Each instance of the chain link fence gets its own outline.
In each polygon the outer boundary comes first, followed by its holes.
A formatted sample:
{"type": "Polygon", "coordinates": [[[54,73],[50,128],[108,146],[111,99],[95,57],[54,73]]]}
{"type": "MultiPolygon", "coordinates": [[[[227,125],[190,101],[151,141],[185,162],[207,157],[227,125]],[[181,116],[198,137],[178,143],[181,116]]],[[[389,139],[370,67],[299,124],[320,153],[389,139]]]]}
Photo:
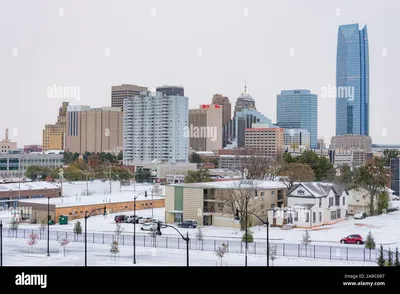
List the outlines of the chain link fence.
{"type": "MultiPolygon", "coordinates": [[[[188,243],[180,237],[170,236],[144,235],[142,234],[134,236],[133,234],[123,233],[118,236],[113,233],[106,233],[98,232],[96,233],[87,233],[87,243],[109,245],[118,238],[119,244],[123,246],[133,246],[134,242],[137,247],[148,247],[172,249],[186,249],[187,244],[190,250],[205,251],[215,251],[225,243],[227,246],[227,253],[235,253],[244,254],[246,251],[246,243],[239,240],[220,240],[207,238],[200,240],[195,238],[190,239],[188,243]]],[[[274,254],[278,256],[338,260],[355,261],[376,262],[378,255],[378,249],[369,250],[360,245],[346,246],[340,244],[331,246],[327,245],[318,245],[312,244],[306,245],[286,243],[280,243],[270,242],[269,250],[270,256],[274,254]]],[[[47,240],[47,228],[43,229],[19,229],[15,230],[9,229],[3,229],[3,237],[29,239],[31,234],[36,234],[39,240],[47,240]]],[[[50,230],[49,241],[58,241],[62,238],[68,238],[70,242],[85,242],[85,234],[74,234],[73,231],[58,231],[50,230]]],[[[267,255],[267,248],[266,241],[258,241],[247,244],[247,254],[263,255],[267,255]]]]}

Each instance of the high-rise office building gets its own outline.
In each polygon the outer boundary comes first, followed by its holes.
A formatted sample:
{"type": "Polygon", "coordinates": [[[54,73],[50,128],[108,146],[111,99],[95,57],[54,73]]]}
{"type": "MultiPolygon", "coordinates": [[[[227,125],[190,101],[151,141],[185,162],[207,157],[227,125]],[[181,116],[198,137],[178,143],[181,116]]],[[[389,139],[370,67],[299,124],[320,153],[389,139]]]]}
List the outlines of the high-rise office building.
{"type": "Polygon", "coordinates": [[[228,123],[231,120],[232,116],[232,107],[228,97],[224,96],[220,94],[214,94],[212,100],[212,104],[216,104],[221,106],[222,108],[222,126],[223,126],[228,123]]]}
{"type": "Polygon", "coordinates": [[[189,141],[189,145],[193,150],[198,151],[216,151],[222,148],[222,106],[215,104],[203,104],[197,109],[189,109],[189,127],[188,131],[189,141]]]}
{"type": "Polygon", "coordinates": [[[336,135],[339,136],[347,134],[364,135],[369,136],[369,50],[367,30],[366,25],[361,31],[358,24],[341,25],[338,30],[337,56],[336,75],[336,135]]]}
{"type": "Polygon", "coordinates": [[[166,85],[158,87],[156,89],[157,92],[161,92],[163,95],[170,96],[184,96],[184,87],[180,86],[166,85]]]}
{"type": "Polygon", "coordinates": [[[331,143],[330,148],[333,149],[341,148],[342,149],[358,149],[363,150],[367,153],[372,153],[372,141],[371,137],[363,135],[353,135],[347,134],[349,135],[337,136],[333,136],[331,139],[331,143]]]}
{"type": "Polygon", "coordinates": [[[42,148],[43,151],[52,150],[64,150],[65,146],[66,119],[67,109],[69,102],[62,102],[62,105],[59,109],[59,113],[57,117],[57,122],[54,124],[46,124],[42,136],[42,141],[43,139],[42,148]]]}
{"type": "Polygon", "coordinates": [[[308,90],[283,90],[280,95],[277,95],[277,125],[282,128],[289,129],[305,129],[310,132],[311,148],[317,148],[317,132],[318,114],[317,95],[313,94],[308,90]]]}
{"type": "Polygon", "coordinates": [[[270,156],[275,158],[283,154],[284,148],[284,128],[271,128],[265,125],[261,124],[254,124],[252,128],[247,128],[245,132],[245,145],[246,149],[254,150],[258,156],[270,156]]]}
{"type": "Polygon", "coordinates": [[[112,150],[115,148],[122,147],[123,143],[123,113],[119,107],[90,108],[90,106],[68,106],[67,115],[67,126],[65,150],[74,153],[82,154],[86,152],[91,152],[100,153],[106,151],[112,150]]]}
{"type": "Polygon", "coordinates": [[[244,109],[256,109],[255,105],[255,101],[252,96],[249,95],[247,91],[247,86],[245,86],[244,92],[238,97],[236,101],[234,113],[234,118],[236,115],[236,113],[241,111],[244,109]]]}
{"type": "Polygon", "coordinates": [[[184,96],[166,96],[159,92],[152,93],[148,91],[144,91],[138,96],[126,99],[124,103],[124,126],[123,159],[124,165],[148,164],[153,162],[168,163],[188,163],[188,149],[189,141],[187,136],[188,126],[188,110],[189,98],[184,96]]]}
{"type": "Polygon", "coordinates": [[[394,192],[394,194],[399,196],[400,194],[400,158],[391,158],[390,162],[391,176],[391,188],[394,192]]]}
{"type": "Polygon", "coordinates": [[[112,85],[111,102],[111,107],[119,107],[123,112],[123,107],[124,99],[128,98],[133,97],[136,95],[139,95],[141,91],[145,91],[149,89],[146,87],[130,84],[121,84],[123,85],[113,86],[112,85]]]}
{"type": "Polygon", "coordinates": [[[9,130],[7,129],[5,129],[5,137],[4,139],[0,141],[0,153],[7,153],[11,150],[17,149],[17,144],[16,142],[12,142],[9,138],[9,130]]]}

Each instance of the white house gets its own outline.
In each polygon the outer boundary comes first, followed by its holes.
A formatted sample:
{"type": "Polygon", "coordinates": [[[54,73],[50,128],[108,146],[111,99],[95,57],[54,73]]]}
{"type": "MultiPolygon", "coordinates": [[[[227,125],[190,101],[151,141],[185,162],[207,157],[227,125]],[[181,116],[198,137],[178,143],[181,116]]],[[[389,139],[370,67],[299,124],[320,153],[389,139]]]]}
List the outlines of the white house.
{"type": "MultiPolygon", "coordinates": [[[[370,196],[369,192],[363,188],[359,188],[357,189],[353,189],[349,190],[348,203],[348,213],[351,215],[358,214],[356,213],[363,212],[369,214],[370,196]]],[[[394,191],[388,188],[384,188],[388,194],[390,199],[394,192],[394,191]]],[[[378,205],[377,207],[378,201],[376,197],[375,196],[374,203],[374,209],[377,209],[378,205]]]]}
{"type": "Polygon", "coordinates": [[[341,187],[335,184],[315,182],[306,182],[295,185],[287,195],[287,208],[279,208],[274,214],[274,224],[291,224],[297,227],[306,228],[310,228],[325,225],[332,224],[345,219],[348,205],[347,201],[348,193],[341,187]],[[279,213],[280,211],[284,211],[284,213],[279,213]]]}

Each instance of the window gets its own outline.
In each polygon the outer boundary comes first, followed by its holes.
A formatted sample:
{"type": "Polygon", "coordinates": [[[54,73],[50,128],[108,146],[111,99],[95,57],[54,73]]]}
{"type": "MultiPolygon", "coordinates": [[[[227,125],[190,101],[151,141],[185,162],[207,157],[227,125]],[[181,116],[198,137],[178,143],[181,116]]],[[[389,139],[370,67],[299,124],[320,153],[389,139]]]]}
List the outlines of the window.
{"type": "Polygon", "coordinates": [[[333,197],[329,197],[329,206],[333,206],[333,197]]]}
{"type": "Polygon", "coordinates": [[[319,222],[322,222],[322,212],[319,212],[319,222]]]}
{"type": "Polygon", "coordinates": [[[299,212],[295,211],[294,216],[294,220],[297,221],[298,221],[298,213],[299,212]]]}
{"type": "Polygon", "coordinates": [[[344,206],[345,204],[345,197],[343,197],[342,205],[344,206]]]}
{"type": "Polygon", "coordinates": [[[336,218],[336,211],[331,211],[331,220],[335,220],[336,218]]]}
{"type": "Polygon", "coordinates": [[[259,195],[264,196],[264,192],[260,192],[261,194],[259,195]]]}
{"type": "Polygon", "coordinates": [[[319,208],[321,208],[322,203],[322,199],[320,197],[319,199],[319,208]]]}
{"type": "Polygon", "coordinates": [[[275,204],[271,204],[271,208],[274,208],[275,206],[275,204]]]}
{"type": "Polygon", "coordinates": [[[337,218],[341,218],[341,211],[339,208],[337,211],[337,218]]]}
{"type": "Polygon", "coordinates": [[[335,206],[339,206],[340,204],[340,197],[335,197],[335,206]]]}
{"type": "Polygon", "coordinates": [[[271,195],[274,196],[275,195],[275,191],[271,191],[271,195]]]}
{"type": "Polygon", "coordinates": [[[317,222],[316,221],[316,212],[313,212],[313,223],[317,222]]]}
{"type": "Polygon", "coordinates": [[[306,218],[305,222],[309,222],[310,213],[306,213],[306,218]]]}

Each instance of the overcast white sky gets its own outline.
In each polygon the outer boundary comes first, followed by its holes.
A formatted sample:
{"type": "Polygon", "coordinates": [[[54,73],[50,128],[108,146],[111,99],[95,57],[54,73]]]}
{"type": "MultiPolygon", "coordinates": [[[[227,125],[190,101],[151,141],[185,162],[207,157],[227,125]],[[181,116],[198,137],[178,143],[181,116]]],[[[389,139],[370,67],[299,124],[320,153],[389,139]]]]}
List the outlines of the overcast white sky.
{"type": "Polygon", "coordinates": [[[47,97],[47,88],[55,85],[80,87],[80,101],[71,100],[72,105],[88,105],[95,107],[110,105],[111,86],[126,83],[154,87],[165,84],[183,85],[192,109],[202,103],[209,103],[214,93],[227,94],[233,105],[243,90],[246,77],[249,92],[255,100],[257,109],[276,122],[276,95],[285,89],[308,89],[319,96],[318,135],[328,141],[335,132],[335,98],[321,98],[322,87],[335,86],[337,31],[339,25],[353,23],[368,24],[370,60],[370,134],[374,143],[400,144],[397,118],[400,105],[398,91],[400,60],[400,20],[398,16],[400,1],[379,1],[365,0],[355,1],[285,0],[274,1],[254,0],[167,0],[118,0],[114,1],[96,0],[42,0],[38,1],[18,0],[0,1],[0,69],[1,93],[0,138],[4,137],[2,129],[9,127],[11,138],[18,142],[20,148],[24,144],[41,144],[43,125],[56,122],[57,111],[63,99],[47,97]]]}

